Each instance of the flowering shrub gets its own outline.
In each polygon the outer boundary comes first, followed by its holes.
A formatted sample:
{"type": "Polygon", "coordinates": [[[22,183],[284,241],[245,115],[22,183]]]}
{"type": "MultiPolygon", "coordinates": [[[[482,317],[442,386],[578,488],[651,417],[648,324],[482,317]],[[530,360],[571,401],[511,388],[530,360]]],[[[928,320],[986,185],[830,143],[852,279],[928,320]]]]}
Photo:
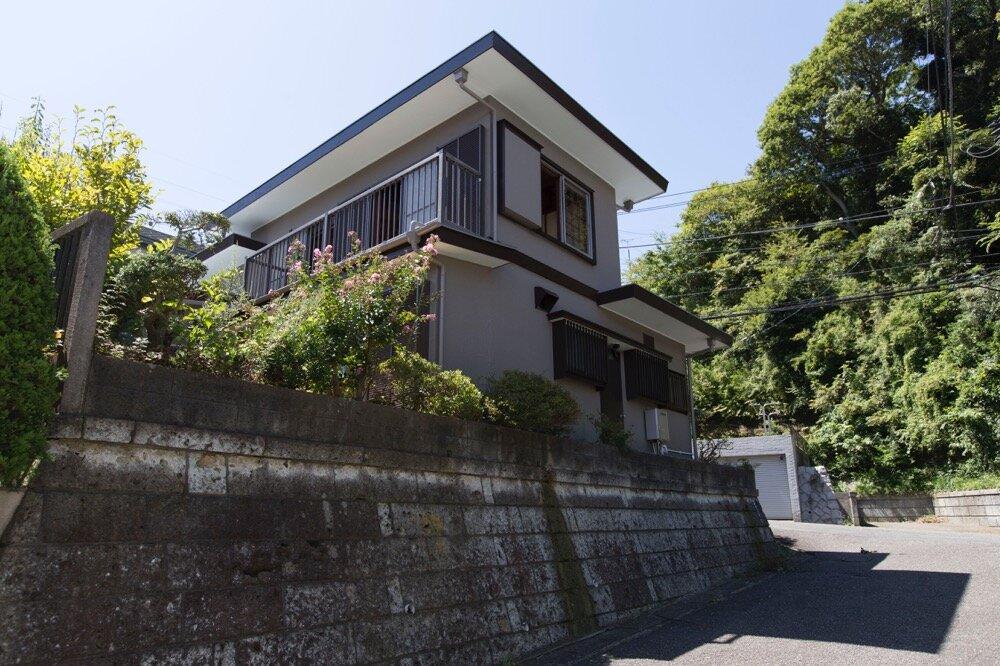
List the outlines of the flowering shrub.
{"type": "Polygon", "coordinates": [[[408,350],[402,349],[379,365],[378,374],[371,397],[375,401],[425,413],[475,420],[482,419],[485,397],[467,376],[456,370],[446,371],[436,364],[408,350]]]}
{"type": "Polygon", "coordinates": [[[579,406],[564,387],[538,374],[520,371],[505,371],[500,378],[492,380],[488,396],[495,405],[498,414],[497,421],[512,427],[555,435],[563,435],[568,433],[580,414],[579,406]]]}
{"type": "Polygon", "coordinates": [[[289,249],[290,291],[286,297],[275,299],[254,316],[249,357],[253,379],[284,386],[363,399],[369,399],[376,367],[397,346],[416,336],[419,326],[435,315],[418,315],[420,302],[426,295],[420,293],[428,273],[436,239],[433,235],[421,249],[390,259],[378,253],[358,253],[358,240],[352,236],[353,251],[343,263],[334,263],[332,246],[314,252],[311,271],[307,267],[301,244],[295,244],[289,249]]]}

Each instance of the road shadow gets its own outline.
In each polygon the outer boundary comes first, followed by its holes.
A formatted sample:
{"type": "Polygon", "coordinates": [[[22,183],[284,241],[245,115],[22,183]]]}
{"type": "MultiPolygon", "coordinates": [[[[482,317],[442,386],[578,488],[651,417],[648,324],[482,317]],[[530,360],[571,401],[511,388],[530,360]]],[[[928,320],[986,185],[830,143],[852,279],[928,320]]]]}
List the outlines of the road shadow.
{"type": "Polygon", "coordinates": [[[736,644],[746,635],[869,646],[934,654],[940,650],[968,584],[970,574],[877,569],[887,554],[862,551],[858,553],[830,552],[802,552],[792,558],[787,569],[768,578],[751,587],[678,618],[667,609],[644,621],[645,630],[605,647],[592,643],[575,650],[561,650],[549,663],[609,664],[613,659],[671,660],[706,644],[736,644]]]}

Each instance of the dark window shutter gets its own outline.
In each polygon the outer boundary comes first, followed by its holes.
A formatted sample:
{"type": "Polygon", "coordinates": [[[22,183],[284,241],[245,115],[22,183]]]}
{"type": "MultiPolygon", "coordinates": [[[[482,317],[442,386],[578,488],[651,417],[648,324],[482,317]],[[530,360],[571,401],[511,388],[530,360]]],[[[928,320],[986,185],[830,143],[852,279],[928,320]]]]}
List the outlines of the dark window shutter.
{"type": "Polygon", "coordinates": [[[624,352],[626,387],[626,399],[645,398],[661,404],[667,404],[670,400],[669,377],[670,372],[667,359],[638,349],[632,349],[624,352]]]}
{"type": "Polygon", "coordinates": [[[553,325],[554,376],[558,379],[571,376],[586,380],[600,386],[606,384],[608,375],[607,346],[607,336],[568,320],[557,320],[553,325]]]}
{"type": "Polygon", "coordinates": [[[457,158],[466,164],[476,169],[481,173],[483,164],[483,128],[480,126],[475,129],[448,143],[442,148],[444,152],[457,158]]]}

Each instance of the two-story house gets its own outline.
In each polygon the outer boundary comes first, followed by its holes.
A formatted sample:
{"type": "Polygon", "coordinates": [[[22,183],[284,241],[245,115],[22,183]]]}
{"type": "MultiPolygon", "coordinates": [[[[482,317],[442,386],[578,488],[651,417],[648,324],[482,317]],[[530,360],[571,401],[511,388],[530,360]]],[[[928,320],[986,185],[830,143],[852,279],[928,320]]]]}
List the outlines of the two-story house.
{"type": "MultiPolygon", "coordinates": [[[[587,415],[603,414],[622,421],[634,432],[634,448],[692,455],[692,413],[686,370],[690,356],[730,345],[730,336],[679,307],[635,285],[621,285],[617,211],[666,191],[668,181],[499,35],[492,31],[254,189],[222,212],[231,219],[233,235],[199,255],[212,271],[236,264],[245,265],[245,288],[256,298],[285,287],[288,244],[297,238],[311,250],[331,244],[340,257],[348,251],[348,231],[357,232],[366,251],[402,251],[432,232],[441,238],[431,277],[437,317],[422,339],[422,353],[442,366],[461,370],[481,385],[509,368],[536,372],[564,383],[587,415]]],[[[593,427],[582,417],[577,435],[593,437],[593,427]]]]}

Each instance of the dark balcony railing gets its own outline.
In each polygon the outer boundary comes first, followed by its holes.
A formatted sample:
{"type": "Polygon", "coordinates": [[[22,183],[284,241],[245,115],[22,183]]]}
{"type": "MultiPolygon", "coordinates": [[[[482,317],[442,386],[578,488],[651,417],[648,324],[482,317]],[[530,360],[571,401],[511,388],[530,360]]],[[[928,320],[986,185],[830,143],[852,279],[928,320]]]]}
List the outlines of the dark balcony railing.
{"type": "Polygon", "coordinates": [[[361,251],[371,250],[404,236],[411,228],[419,228],[434,222],[459,228],[479,236],[487,235],[482,207],[482,176],[479,171],[443,151],[439,151],[399,173],[334,208],[326,214],[266,246],[247,259],[245,267],[245,287],[251,298],[257,299],[288,285],[287,265],[289,249],[297,239],[304,247],[303,261],[311,268],[314,250],[332,246],[335,261],[343,261],[351,250],[351,231],[358,237],[361,251]]]}

